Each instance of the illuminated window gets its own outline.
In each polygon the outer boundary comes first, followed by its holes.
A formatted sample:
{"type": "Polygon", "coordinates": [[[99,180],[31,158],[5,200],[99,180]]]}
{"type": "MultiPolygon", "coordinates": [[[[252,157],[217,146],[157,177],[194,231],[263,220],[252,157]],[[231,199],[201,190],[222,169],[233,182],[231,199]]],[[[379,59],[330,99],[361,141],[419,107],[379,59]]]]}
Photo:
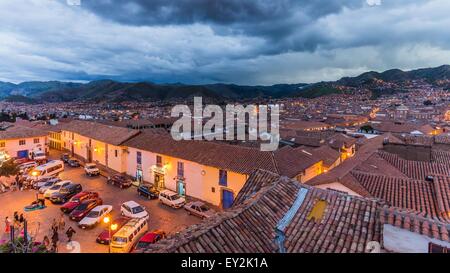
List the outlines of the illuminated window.
{"type": "Polygon", "coordinates": [[[315,204],[311,211],[307,217],[307,220],[311,220],[314,219],[316,223],[319,223],[322,219],[324,215],[326,207],[328,206],[327,201],[323,200],[318,200],[315,204]]]}

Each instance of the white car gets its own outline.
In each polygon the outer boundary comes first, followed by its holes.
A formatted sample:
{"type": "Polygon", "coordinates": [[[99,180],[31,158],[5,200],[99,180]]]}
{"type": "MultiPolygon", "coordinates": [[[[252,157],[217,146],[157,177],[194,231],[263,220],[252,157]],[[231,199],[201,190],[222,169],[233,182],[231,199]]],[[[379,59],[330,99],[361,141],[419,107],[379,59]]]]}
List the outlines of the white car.
{"type": "Polygon", "coordinates": [[[56,183],[61,181],[61,179],[57,177],[49,177],[45,178],[35,182],[33,185],[34,188],[37,189],[41,189],[42,187],[46,187],[45,190],[49,188],[55,184],[56,183]]]}
{"type": "Polygon", "coordinates": [[[159,197],[160,202],[161,202],[166,205],[175,208],[181,208],[185,205],[186,201],[185,198],[180,196],[176,193],[169,190],[164,190],[160,192],[159,197]]]}
{"type": "Polygon", "coordinates": [[[86,163],[84,168],[86,175],[91,176],[95,176],[100,174],[100,171],[96,165],[97,164],[91,163],[86,163]]]}
{"type": "Polygon", "coordinates": [[[132,218],[147,218],[150,216],[149,215],[145,208],[134,201],[130,201],[123,203],[121,206],[121,214],[124,216],[132,218]]]}
{"type": "Polygon", "coordinates": [[[65,181],[61,181],[54,184],[54,185],[43,192],[44,196],[44,198],[50,198],[53,193],[58,192],[63,187],[72,183],[72,181],[66,180],[65,181]]]}
{"type": "Polygon", "coordinates": [[[85,229],[93,227],[102,221],[103,218],[111,212],[113,207],[110,205],[100,205],[92,209],[79,223],[78,221],[78,226],[83,229],[85,229]]]}

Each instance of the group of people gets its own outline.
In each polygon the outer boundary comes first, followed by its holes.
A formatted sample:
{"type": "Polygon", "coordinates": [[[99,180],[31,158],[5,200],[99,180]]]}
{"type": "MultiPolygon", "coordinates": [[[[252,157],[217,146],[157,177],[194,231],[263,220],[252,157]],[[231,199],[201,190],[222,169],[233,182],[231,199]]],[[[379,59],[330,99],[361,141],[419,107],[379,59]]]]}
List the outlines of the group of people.
{"type": "Polygon", "coordinates": [[[16,229],[19,230],[23,227],[25,220],[25,219],[22,213],[19,215],[17,211],[15,211],[13,217],[13,221],[10,220],[8,216],[6,217],[5,218],[5,233],[8,234],[11,232],[11,226],[16,229]]]}
{"type": "MultiPolygon", "coordinates": [[[[45,236],[43,242],[45,246],[53,252],[57,252],[58,250],[59,234],[59,230],[64,231],[65,227],[65,225],[64,214],[61,214],[61,216],[58,221],[55,219],[53,219],[52,225],[50,229],[50,233],[49,236],[45,236]]],[[[73,236],[76,232],[70,225],[69,227],[65,233],[68,239],[68,242],[71,242],[73,236]]]]}
{"type": "MultiPolygon", "coordinates": [[[[64,214],[62,213],[58,221],[54,218],[50,229],[49,235],[44,236],[43,243],[49,251],[53,252],[57,252],[58,250],[59,235],[59,231],[65,231],[65,225],[64,214]]],[[[23,226],[25,221],[23,214],[18,215],[18,211],[14,212],[13,221],[11,221],[9,217],[5,217],[5,233],[10,235],[11,231],[11,227],[16,230],[20,230],[23,226]]],[[[73,235],[77,233],[70,225],[65,232],[69,243],[70,241],[71,243],[73,235]]]]}

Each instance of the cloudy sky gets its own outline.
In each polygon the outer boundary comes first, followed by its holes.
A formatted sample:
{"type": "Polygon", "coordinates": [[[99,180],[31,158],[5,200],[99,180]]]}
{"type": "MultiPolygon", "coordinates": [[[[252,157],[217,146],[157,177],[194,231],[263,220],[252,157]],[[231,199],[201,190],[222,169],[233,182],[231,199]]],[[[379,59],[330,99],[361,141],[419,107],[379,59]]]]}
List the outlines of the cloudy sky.
{"type": "Polygon", "coordinates": [[[353,76],[371,69],[379,71],[392,68],[409,69],[450,64],[450,1],[446,0],[19,0],[0,0],[0,81],[58,80],[75,81],[86,81],[106,78],[127,81],[178,82],[199,84],[217,82],[244,84],[265,84],[311,82],[337,79],[343,76],[353,76]],[[80,6],[67,4],[81,2],[80,6]]]}

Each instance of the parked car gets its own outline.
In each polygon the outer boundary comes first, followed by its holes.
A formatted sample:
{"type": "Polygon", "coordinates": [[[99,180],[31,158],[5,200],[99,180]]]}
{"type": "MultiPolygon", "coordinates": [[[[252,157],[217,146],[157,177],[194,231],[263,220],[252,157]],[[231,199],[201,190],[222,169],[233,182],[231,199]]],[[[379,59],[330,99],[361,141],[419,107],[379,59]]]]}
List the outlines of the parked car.
{"type": "Polygon", "coordinates": [[[52,186],[54,183],[62,181],[61,180],[61,179],[57,177],[45,177],[47,178],[43,178],[34,182],[33,187],[34,189],[38,190],[42,187],[48,186],[52,186]]]}
{"type": "Polygon", "coordinates": [[[95,163],[86,163],[84,168],[86,175],[91,176],[96,176],[100,174],[100,171],[95,163]]]}
{"type": "Polygon", "coordinates": [[[15,158],[13,162],[14,162],[14,164],[20,165],[26,163],[33,160],[30,159],[25,157],[26,158],[15,158]]]}
{"type": "Polygon", "coordinates": [[[60,156],[61,161],[65,162],[63,163],[68,163],[68,162],[71,158],[69,154],[67,153],[65,153],[60,156]]]}
{"type": "Polygon", "coordinates": [[[66,180],[55,183],[54,185],[43,192],[44,198],[50,198],[53,193],[57,192],[63,187],[68,185],[72,183],[72,181],[66,180]]]}
{"type": "Polygon", "coordinates": [[[30,161],[23,163],[18,166],[19,170],[19,173],[24,174],[28,174],[29,171],[37,167],[38,166],[37,162],[33,161],[30,161]]]}
{"type": "Polygon", "coordinates": [[[81,184],[69,184],[69,185],[62,187],[59,191],[52,194],[49,199],[53,204],[61,204],[65,203],[72,197],[82,191],[82,187],[81,184]]]}
{"type": "Polygon", "coordinates": [[[95,199],[99,198],[99,193],[95,192],[84,191],[79,193],[74,196],[60,208],[62,212],[66,213],[70,213],[71,212],[82,202],[86,200],[95,199]]]}
{"type": "Polygon", "coordinates": [[[149,199],[157,199],[159,195],[159,189],[158,191],[155,187],[147,185],[142,185],[137,188],[138,195],[145,197],[149,199]]]}
{"type": "Polygon", "coordinates": [[[79,223],[78,221],[78,226],[83,229],[91,228],[101,222],[103,218],[111,212],[113,207],[110,205],[100,205],[91,210],[79,223]]]}
{"type": "Polygon", "coordinates": [[[186,211],[190,214],[197,216],[203,219],[208,218],[214,215],[216,213],[204,203],[199,201],[195,201],[197,202],[191,202],[187,203],[184,207],[186,211]]]}
{"type": "Polygon", "coordinates": [[[160,202],[161,202],[166,205],[175,208],[180,208],[184,206],[185,204],[185,198],[180,196],[176,193],[169,190],[164,190],[160,192],[159,197],[160,202]]]}
{"type": "Polygon", "coordinates": [[[69,166],[74,168],[79,167],[81,166],[80,161],[76,159],[72,158],[73,159],[69,159],[67,162],[67,163],[69,166]]]}
{"type": "Polygon", "coordinates": [[[117,225],[117,229],[113,230],[106,229],[101,232],[96,239],[96,242],[100,244],[102,244],[109,245],[110,239],[110,235],[112,236],[126,224],[130,219],[131,218],[125,217],[120,217],[118,218],[113,220],[112,223],[117,225]]]}
{"type": "Polygon", "coordinates": [[[166,238],[166,234],[164,231],[158,230],[153,230],[155,231],[148,232],[141,237],[136,245],[133,250],[133,251],[137,251],[146,249],[148,246],[157,242],[162,239],[166,238]]]}
{"type": "Polygon", "coordinates": [[[121,215],[132,218],[147,218],[150,216],[149,215],[145,208],[134,201],[130,201],[123,203],[121,206],[121,215]]]}
{"type": "Polygon", "coordinates": [[[38,191],[39,194],[44,194],[46,190],[50,189],[52,187],[56,185],[54,184],[61,182],[61,180],[57,181],[51,181],[47,182],[43,185],[40,185],[38,191]]]}
{"type": "Polygon", "coordinates": [[[121,188],[127,188],[131,186],[132,184],[132,180],[123,175],[118,174],[108,178],[107,183],[117,186],[121,188]]]}
{"type": "Polygon", "coordinates": [[[26,176],[26,180],[29,181],[35,181],[39,180],[43,178],[51,177],[55,177],[56,176],[63,171],[64,171],[64,164],[62,161],[58,160],[52,160],[54,161],[50,161],[45,164],[36,167],[29,171],[27,175],[26,176]]]}
{"type": "Polygon", "coordinates": [[[102,205],[103,203],[101,198],[96,198],[98,199],[93,199],[84,201],[79,204],[69,215],[69,219],[78,222],[84,218],[89,212],[97,206],[102,205]]]}

